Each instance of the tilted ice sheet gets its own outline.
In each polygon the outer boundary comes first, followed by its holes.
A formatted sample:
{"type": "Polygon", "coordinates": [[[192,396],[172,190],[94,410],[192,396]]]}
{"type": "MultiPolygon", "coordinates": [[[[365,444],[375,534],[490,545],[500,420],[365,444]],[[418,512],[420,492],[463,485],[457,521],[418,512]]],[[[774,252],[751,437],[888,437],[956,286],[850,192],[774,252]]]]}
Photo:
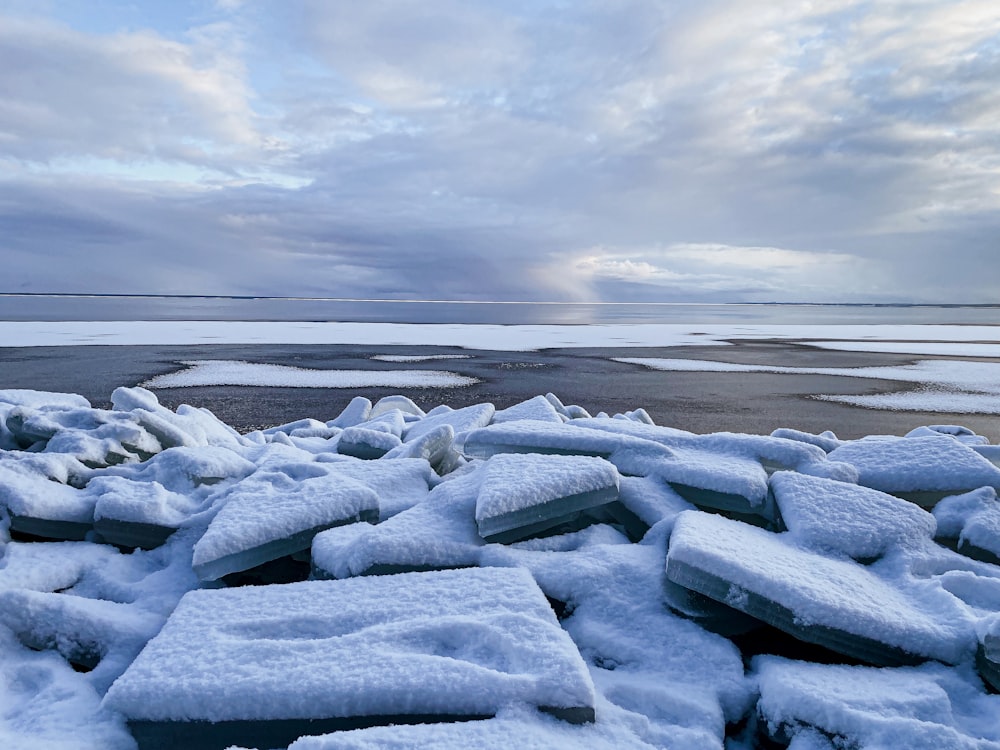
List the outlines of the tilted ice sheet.
{"type": "Polygon", "coordinates": [[[971,655],[974,645],[974,625],[968,613],[947,593],[910,585],[906,580],[879,577],[874,566],[866,567],[851,561],[827,557],[795,546],[789,534],[775,534],[712,514],[690,511],[680,514],[671,535],[667,559],[667,572],[675,561],[731,583],[731,605],[738,607],[742,592],[749,592],[789,609],[800,627],[821,626],[879,642],[915,655],[956,663],[971,655]]]}
{"type": "MultiPolygon", "coordinates": [[[[257,472],[236,487],[194,548],[193,564],[200,574],[212,579],[241,568],[225,571],[227,559],[300,534],[355,520],[367,512],[377,519],[378,497],[373,490],[349,478],[325,473],[297,480],[282,472],[257,472]]],[[[287,554],[311,545],[311,537],[299,547],[288,550],[287,554]]]]}
{"type": "Polygon", "coordinates": [[[558,456],[534,454],[506,454],[495,456],[488,461],[485,475],[476,504],[476,520],[481,521],[515,513],[565,497],[608,489],[618,492],[619,476],[614,466],[601,458],[585,456],[558,456]]]}
{"type": "Polygon", "coordinates": [[[856,559],[877,558],[896,546],[917,545],[932,538],[936,528],[934,516],[909,502],[869,488],[790,472],[779,472],[770,477],[770,485],[782,519],[791,536],[805,545],[821,551],[839,552],[856,559]]]}
{"type": "Polygon", "coordinates": [[[967,446],[950,437],[943,435],[939,437],[898,438],[894,437],[872,437],[847,443],[828,454],[831,460],[850,464],[858,468],[860,484],[887,492],[939,491],[960,493],[984,486],[1000,487],[1000,469],[967,446]]]}
{"type": "Polygon", "coordinates": [[[452,476],[434,488],[425,500],[377,525],[357,524],[335,528],[320,533],[313,539],[312,560],[314,567],[333,578],[346,578],[371,572],[437,568],[451,568],[477,565],[483,541],[479,535],[475,521],[476,500],[484,472],[481,463],[472,466],[459,476],[452,476]]]}
{"type": "Polygon", "coordinates": [[[812,664],[768,656],[754,658],[752,669],[761,693],[757,709],[772,733],[783,727],[786,733],[795,734],[803,726],[811,726],[837,739],[837,746],[876,748],[909,748],[913,750],[1000,750],[1000,696],[986,694],[978,680],[967,668],[948,668],[940,664],[930,663],[916,667],[890,668],[812,664]]]}
{"type": "Polygon", "coordinates": [[[490,715],[513,702],[564,708],[594,706],[593,684],[570,638],[561,630],[549,605],[527,571],[472,569],[333,581],[316,581],[261,587],[192,591],[184,598],[158,636],[153,639],[107,694],[105,705],[132,720],[254,720],[419,714],[490,715]]]}

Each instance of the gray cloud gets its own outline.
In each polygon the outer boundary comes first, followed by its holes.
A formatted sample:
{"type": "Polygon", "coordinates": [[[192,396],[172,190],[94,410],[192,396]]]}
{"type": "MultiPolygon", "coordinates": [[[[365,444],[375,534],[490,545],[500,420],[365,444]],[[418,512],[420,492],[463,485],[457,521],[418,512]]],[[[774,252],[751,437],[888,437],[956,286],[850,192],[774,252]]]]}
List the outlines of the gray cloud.
{"type": "Polygon", "coordinates": [[[45,291],[145,291],[502,299],[797,300],[990,301],[1000,292],[995,256],[1000,204],[1000,97],[992,83],[1000,78],[1000,9],[986,0],[914,3],[654,2],[517,3],[386,0],[362,4],[310,2],[289,6],[265,0],[221,3],[182,32],[125,29],[102,35],[47,17],[18,16],[0,22],[0,169],[0,239],[11,287],[45,291]]]}

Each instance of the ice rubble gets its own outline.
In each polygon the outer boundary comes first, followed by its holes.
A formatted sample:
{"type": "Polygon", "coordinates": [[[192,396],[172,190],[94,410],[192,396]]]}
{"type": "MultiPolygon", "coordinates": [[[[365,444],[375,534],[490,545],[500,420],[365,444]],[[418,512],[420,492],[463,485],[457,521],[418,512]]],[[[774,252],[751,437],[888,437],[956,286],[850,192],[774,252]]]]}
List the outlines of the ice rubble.
{"type": "Polygon", "coordinates": [[[333,420],[301,419],[245,435],[191,405],[167,410],[149,390],[121,388],[104,411],[71,394],[0,390],[0,747],[81,748],[291,746],[295,748],[525,745],[543,747],[751,747],[761,740],[803,748],[933,743],[941,747],[1000,748],[1000,699],[984,691],[1000,689],[1000,476],[985,439],[960,426],[931,425],[901,437],[879,436],[853,441],[783,429],[770,436],[692,433],[655,425],[643,410],[597,417],[548,393],[499,412],[490,404],[425,410],[408,397],[356,398],[333,420]]]}

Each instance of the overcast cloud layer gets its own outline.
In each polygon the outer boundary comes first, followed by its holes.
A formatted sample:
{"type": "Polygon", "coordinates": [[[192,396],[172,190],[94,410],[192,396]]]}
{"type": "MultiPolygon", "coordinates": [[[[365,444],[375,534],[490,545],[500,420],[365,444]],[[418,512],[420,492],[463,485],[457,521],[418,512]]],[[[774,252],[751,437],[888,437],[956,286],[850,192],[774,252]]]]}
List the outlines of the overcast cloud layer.
{"type": "Polygon", "coordinates": [[[339,2],[320,0],[92,0],[0,0],[0,291],[300,295],[342,297],[532,300],[996,302],[1000,299],[1000,6],[995,0],[728,0],[455,0],[339,2]]]}

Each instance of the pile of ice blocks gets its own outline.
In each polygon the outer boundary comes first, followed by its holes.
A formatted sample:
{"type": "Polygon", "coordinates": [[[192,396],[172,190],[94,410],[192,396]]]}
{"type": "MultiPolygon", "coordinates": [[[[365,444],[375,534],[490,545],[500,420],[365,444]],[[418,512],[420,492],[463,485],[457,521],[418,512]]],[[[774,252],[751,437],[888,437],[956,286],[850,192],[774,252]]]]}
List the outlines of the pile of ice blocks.
{"type": "Polygon", "coordinates": [[[148,390],[121,388],[113,394],[111,410],[96,409],[78,395],[0,390],[0,746],[87,748],[331,748],[504,746],[626,748],[879,747],[1000,748],[1000,472],[986,439],[956,425],[928,426],[903,437],[877,436],[853,441],[783,429],[769,436],[722,433],[701,435],[655,425],[644,411],[593,416],[548,394],[498,412],[489,404],[424,411],[406,396],[355,400],[334,420],[306,419],[243,435],[197,407],[166,408],[148,390]]]}

